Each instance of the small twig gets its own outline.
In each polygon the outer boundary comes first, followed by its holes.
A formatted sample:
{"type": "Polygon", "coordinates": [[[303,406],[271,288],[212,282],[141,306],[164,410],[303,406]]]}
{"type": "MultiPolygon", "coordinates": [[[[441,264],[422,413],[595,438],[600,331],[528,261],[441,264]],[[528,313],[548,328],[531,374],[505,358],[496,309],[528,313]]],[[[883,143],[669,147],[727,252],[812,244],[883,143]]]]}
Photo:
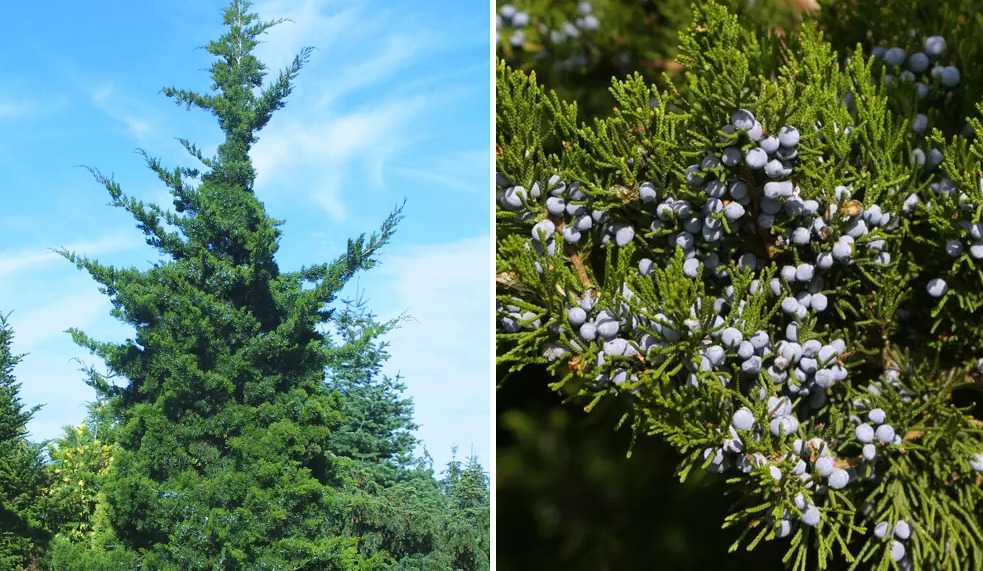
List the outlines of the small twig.
{"type": "Polygon", "coordinates": [[[535,291],[533,289],[518,281],[513,272],[502,272],[496,275],[496,282],[506,287],[522,291],[531,292],[535,291]]]}
{"type": "Polygon", "coordinates": [[[585,287],[590,288],[594,287],[594,286],[587,273],[586,269],[578,251],[572,250],[568,250],[568,255],[571,262],[577,271],[578,276],[585,287]]]}

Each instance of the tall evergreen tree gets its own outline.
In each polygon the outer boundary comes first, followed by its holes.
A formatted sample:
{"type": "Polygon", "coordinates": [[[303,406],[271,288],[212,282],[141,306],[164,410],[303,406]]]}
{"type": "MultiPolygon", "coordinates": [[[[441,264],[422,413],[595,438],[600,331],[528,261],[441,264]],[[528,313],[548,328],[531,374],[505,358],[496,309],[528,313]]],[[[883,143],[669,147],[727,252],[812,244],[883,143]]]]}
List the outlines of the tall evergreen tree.
{"type": "Polygon", "coordinates": [[[401,395],[406,388],[399,375],[394,378],[381,374],[382,365],[390,358],[387,349],[389,343],[380,338],[397,326],[402,317],[380,323],[367,308],[365,300],[360,297],[355,300],[345,300],[343,310],[333,315],[332,322],[337,330],[338,341],[330,352],[329,366],[326,373],[326,383],[330,391],[340,396],[345,420],[329,437],[329,449],[336,455],[353,459],[370,472],[374,482],[381,486],[389,486],[404,478],[417,442],[413,432],[417,427],[413,422],[413,401],[401,395]]]}
{"type": "Polygon", "coordinates": [[[39,554],[37,547],[47,540],[48,532],[40,521],[40,490],[44,483],[43,463],[40,446],[26,440],[26,425],[40,406],[26,407],[18,395],[20,386],[13,375],[13,370],[23,356],[11,352],[13,332],[7,321],[7,316],[0,315],[0,570],[23,568],[39,554]]]}
{"type": "Polygon", "coordinates": [[[226,34],[204,48],[217,58],[210,68],[214,91],[208,95],[166,87],[163,92],[179,104],[208,111],[217,118],[226,138],[212,158],[184,139],[181,144],[206,168],[166,168],[149,156],[146,162],[172,192],[175,212],[125,196],[117,182],[92,171],[109,192],[114,205],[132,213],[149,244],[160,251],[163,259],[148,270],[112,267],[66,250],[61,253],[92,276],[114,303],[113,315],[136,328],[135,338],[120,344],[100,342],[75,329],[72,338],[101,358],[128,382],[118,388],[96,378],[91,383],[107,397],[118,396],[120,409],[119,448],[105,490],[114,531],[124,549],[142,554],[144,569],[361,569],[376,565],[358,554],[355,539],[332,536],[333,519],[340,512],[335,461],[326,454],[326,442],[343,417],[322,381],[329,357],[317,325],[328,319],[336,294],[355,273],[373,266],[376,252],[389,241],[402,214],[399,208],[385,220],[378,234],[348,241],[347,251],[335,261],[281,273],[275,260],[281,223],[270,218],[252,190],[255,176],[248,153],[259,132],[283,105],[311,49],[304,49],[276,80],[264,86],[265,66],[252,54],[260,35],[280,21],[260,21],[243,0],[233,0],[225,12],[226,34]]]}

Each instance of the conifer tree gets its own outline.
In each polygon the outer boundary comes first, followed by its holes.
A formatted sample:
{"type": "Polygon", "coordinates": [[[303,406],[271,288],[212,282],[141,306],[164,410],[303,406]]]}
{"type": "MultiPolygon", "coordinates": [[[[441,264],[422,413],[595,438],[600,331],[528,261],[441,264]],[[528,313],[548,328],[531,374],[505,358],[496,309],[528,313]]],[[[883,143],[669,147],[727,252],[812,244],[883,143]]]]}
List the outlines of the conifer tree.
{"type": "Polygon", "coordinates": [[[780,31],[747,18],[729,2],[693,2],[693,22],[679,35],[680,76],[659,88],[640,73],[612,81],[613,114],[581,123],[576,105],[500,61],[497,80],[499,363],[514,370],[535,364],[550,368],[551,387],[590,412],[603,401],[629,403],[622,421],[638,437],[659,437],[679,454],[678,477],[721,478],[732,492],[725,524],[738,532],[732,550],[773,542],[786,551],[782,563],[792,569],[975,569],[983,566],[983,421],[980,417],[983,229],[983,148],[977,135],[983,127],[983,25],[972,2],[954,0],[931,6],[907,0],[838,3],[824,16],[780,31]]]}
{"type": "Polygon", "coordinates": [[[330,358],[325,381],[329,390],[340,397],[345,421],[330,434],[328,449],[338,456],[351,458],[370,471],[374,482],[385,488],[405,478],[417,441],[412,432],[418,427],[413,422],[413,401],[401,395],[406,387],[399,375],[394,378],[381,374],[382,366],[389,357],[387,350],[388,342],[381,340],[382,336],[397,327],[402,317],[380,323],[368,309],[366,301],[360,297],[355,300],[344,300],[342,309],[333,315],[332,323],[337,330],[338,341],[330,348],[330,358]]]}
{"type": "Polygon", "coordinates": [[[489,567],[490,532],[489,534],[490,511],[489,478],[474,455],[469,456],[466,464],[462,468],[462,463],[456,458],[456,446],[452,451],[452,459],[448,462],[441,485],[443,494],[449,508],[445,531],[445,540],[453,557],[453,565],[454,569],[481,570],[489,567]]]}
{"type": "Polygon", "coordinates": [[[391,378],[380,372],[389,355],[382,336],[397,327],[403,316],[380,323],[367,308],[367,302],[360,298],[344,301],[343,308],[332,315],[331,324],[336,329],[337,339],[331,348],[326,383],[331,392],[339,396],[345,419],[330,436],[328,449],[339,458],[339,465],[344,467],[344,493],[350,507],[339,530],[340,535],[363,537],[361,549],[366,556],[383,552],[393,560],[393,568],[410,570],[487,569],[490,554],[487,479],[476,459],[469,463],[465,486],[455,484],[463,478],[459,460],[452,461],[455,485],[434,478],[432,462],[425,450],[422,458],[412,457],[417,441],[412,432],[417,428],[412,419],[412,400],[401,396],[406,387],[399,377],[391,378]],[[473,497],[468,500],[460,497],[465,491],[473,497]]]}
{"type": "MultiPolygon", "coordinates": [[[[115,442],[114,402],[97,402],[89,404],[86,419],[76,426],[64,426],[62,436],[48,443],[48,461],[45,467],[48,483],[44,490],[44,511],[45,519],[54,536],[45,550],[45,561],[51,569],[91,569],[90,560],[116,543],[109,519],[108,506],[103,488],[109,476],[117,449],[115,442]]],[[[100,561],[104,565],[126,569],[132,566],[133,554],[118,552],[115,559],[100,561]]]]}
{"type": "Polygon", "coordinates": [[[19,397],[20,386],[13,374],[13,370],[23,356],[12,354],[13,331],[7,320],[8,316],[0,314],[0,570],[25,568],[40,555],[39,547],[51,535],[41,521],[41,489],[45,483],[41,446],[26,440],[26,425],[41,406],[26,407],[19,397]]]}
{"type": "Polygon", "coordinates": [[[93,169],[94,176],[109,192],[113,204],[132,214],[147,243],[159,250],[162,259],[150,269],[118,268],[73,252],[63,251],[65,257],[89,273],[113,302],[112,315],[135,328],[135,337],[123,343],[104,343],[72,329],[73,340],[103,359],[112,373],[126,380],[118,386],[95,374],[88,380],[105,398],[119,398],[118,452],[104,488],[113,531],[122,550],[140,555],[144,569],[357,569],[374,567],[379,561],[359,555],[356,538],[335,537],[332,532],[341,509],[338,492],[330,484],[338,480],[336,461],[325,452],[331,432],[343,420],[336,398],[330,396],[322,380],[329,356],[317,325],[327,320],[336,294],[355,273],[373,266],[378,250],[390,240],[402,211],[393,211],[376,235],[349,240],[346,252],[330,263],[320,263],[292,272],[281,272],[275,260],[281,223],[269,217],[253,190],[255,173],[248,155],[258,133],[285,102],[311,49],[305,49],[271,82],[264,84],[266,68],[252,53],[263,33],[280,21],[260,21],[244,0],[233,0],[223,15],[227,32],[204,48],[216,58],[209,69],[213,83],[211,94],[166,87],[162,92],[182,106],[204,110],[215,116],[225,137],[212,157],[187,140],[180,141],[200,166],[167,168],[144,152],[148,164],[173,195],[174,212],[125,195],[118,183],[93,169]]]}

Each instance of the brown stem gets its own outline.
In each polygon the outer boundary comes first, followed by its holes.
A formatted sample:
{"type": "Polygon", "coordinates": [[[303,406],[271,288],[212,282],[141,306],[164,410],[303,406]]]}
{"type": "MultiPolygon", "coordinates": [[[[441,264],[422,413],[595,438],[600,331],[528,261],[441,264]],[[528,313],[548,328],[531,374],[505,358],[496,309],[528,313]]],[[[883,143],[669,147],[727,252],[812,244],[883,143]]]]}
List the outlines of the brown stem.
{"type": "Polygon", "coordinates": [[[568,251],[568,255],[571,262],[573,264],[582,283],[585,287],[590,288],[594,287],[594,286],[587,273],[586,269],[578,251],[572,249],[568,251]]]}

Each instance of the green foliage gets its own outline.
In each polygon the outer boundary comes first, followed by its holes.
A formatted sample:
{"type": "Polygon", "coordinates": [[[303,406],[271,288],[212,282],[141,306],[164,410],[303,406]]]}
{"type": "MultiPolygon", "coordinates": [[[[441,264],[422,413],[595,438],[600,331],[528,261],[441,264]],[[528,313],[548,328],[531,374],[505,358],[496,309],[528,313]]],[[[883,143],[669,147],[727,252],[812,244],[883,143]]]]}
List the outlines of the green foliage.
{"type": "Polygon", "coordinates": [[[460,461],[454,459],[450,463],[443,479],[435,481],[430,457],[418,460],[402,481],[388,487],[379,486],[372,482],[368,471],[352,469],[348,490],[351,504],[344,526],[345,533],[364,537],[363,548],[366,552],[386,552],[392,559],[391,569],[425,571],[445,569],[486,570],[490,568],[490,511],[488,477],[473,457],[463,470],[460,461]]]}
{"type": "Polygon", "coordinates": [[[206,158],[189,142],[184,147],[207,168],[166,169],[153,157],[146,160],[172,192],[176,213],[127,197],[116,182],[92,171],[109,192],[114,205],[130,212],[163,259],[148,270],[116,268],[67,250],[61,254],[91,275],[113,302],[113,315],[135,328],[135,338],[120,344],[95,341],[76,329],[72,338],[104,360],[112,373],[127,380],[121,387],[97,378],[89,379],[105,399],[118,399],[117,451],[103,488],[113,533],[124,560],[139,554],[144,569],[253,568],[368,569],[380,566],[380,557],[362,558],[357,549],[358,539],[333,536],[331,518],[341,510],[339,494],[330,484],[338,479],[338,467],[325,448],[332,432],[344,420],[338,402],[321,381],[330,356],[316,326],[330,318],[328,306],[351,276],[374,265],[377,251],[390,240],[402,213],[396,209],[373,236],[349,240],[346,252],[335,260],[292,272],[281,272],[274,259],[280,231],[252,190],[255,173],[247,153],[273,112],[282,107],[310,50],[303,50],[275,81],[264,86],[265,67],[251,54],[261,34],[278,22],[261,21],[249,11],[249,3],[236,0],[225,11],[226,34],[205,47],[217,59],[210,69],[214,93],[206,95],[169,88],[163,92],[179,104],[211,112],[226,135],[215,157],[206,158]]]}
{"type": "MultiPolygon", "coordinates": [[[[48,462],[45,468],[50,483],[45,490],[45,516],[49,526],[55,533],[45,550],[44,568],[87,571],[105,569],[140,569],[140,554],[116,548],[118,541],[113,532],[108,504],[103,488],[113,467],[114,454],[118,453],[116,438],[118,403],[114,400],[91,403],[86,420],[74,427],[65,426],[63,436],[48,444],[48,462]]],[[[98,376],[93,369],[88,369],[90,379],[98,376]]]]}
{"type": "Polygon", "coordinates": [[[46,467],[50,482],[45,491],[48,505],[47,516],[54,531],[76,543],[88,543],[94,546],[103,546],[106,542],[105,536],[109,529],[105,498],[101,488],[112,467],[114,447],[111,443],[97,438],[97,431],[84,422],[76,427],[65,427],[63,436],[48,444],[49,461],[46,467]]]}
{"type": "Polygon", "coordinates": [[[453,568],[468,570],[489,569],[490,534],[489,536],[490,512],[489,478],[474,456],[470,456],[464,465],[456,459],[456,447],[451,460],[447,465],[441,485],[443,496],[450,507],[443,531],[443,541],[447,543],[447,549],[453,556],[453,568]]]}
{"type": "Polygon", "coordinates": [[[389,357],[386,350],[388,342],[381,341],[381,337],[396,327],[402,317],[381,323],[369,312],[363,299],[344,300],[342,311],[333,313],[332,323],[338,330],[339,342],[329,350],[329,361],[325,382],[330,392],[339,395],[345,420],[329,436],[327,449],[338,456],[355,459],[364,469],[372,471],[372,480],[382,486],[389,486],[405,478],[405,468],[412,460],[413,450],[417,443],[412,433],[417,427],[412,420],[412,400],[400,396],[406,387],[399,376],[392,378],[381,374],[382,366],[389,357]]]}
{"type": "Polygon", "coordinates": [[[411,432],[416,426],[412,420],[412,401],[400,395],[406,389],[398,375],[395,379],[381,374],[382,365],[388,358],[387,345],[381,337],[397,326],[402,317],[385,322],[377,322],[363,299],[345,300],[343,309],[334,313],[331,322],[337,333],[337,340],[331,348],[325,382],[330,392],[340,398],[345,419],[330,436],[327,448],[338,458],[343,474],[343,498],[347,506],[338,535],[363,538],[359,550],[365,555],[384,554],[391,559],[390,568],[403,570],[488,569],[490,556],[488,480],[473,457],[464,472],[456,458],[449,466],[450,474],[442,481],[436,481],[428,457],[413,459],[413,449],[417,443],[411,432]]]}
{"type": "Polygon", "coordinates": [[[980,133],[980,98],[982,45],[968,2],[943,3],[930,18],[918,20],[914,2],[843,3],[798,28],[783,31],[715,2],[693,4],[691,24],[680,34],[677,84],[657,86],[641,73],[611,82],[615,113],[576,124],[576,108],[528,75],[500,61],[497,70],[499,209],[498,218],[499,364],[513,372],[532,365],[546,365],[554,377],[550,386],[589,410],[606,401],[627,402],[634,435],[657,435],[679,452],[678,475],[684,480],[715,466],[714,456],[728,441],[733,412],[744,406],[758,419],[770,419],[767,396],[790,395],[798,415],[793,435],[777,436],[765,420],[756,433],[741,434],[741,450],[731,454],[739,473],[727,481],[734,495],[725,525],[741,532],[732,550],[774,541],[785,547],[785,566],[801,570],[846,565],[860,569],[896,569],[888,542],[870,533],[876,522],[908,521],[914,528],[901,568],[976,568],[983,565],[983,492],[968,459],[983,451],[983,423],[978,419],[982,373],[978,367],[983,281],[976,257],[945,254],[946,241],[957,239],[967,245],[983,211],[980,140],[962,135],[966,120],[980,133]],[[732,170],[718,163],[720,151],[737,145],[743,152],[758,146],[738,133],[720,130],[740,108],[751,110],[768,135],[789,124],[801,134],[791,178],[796,199],[815,202],[822,224],[812,242],[796,245],[789,238],[800,222],[779,213],[767,224],[757,222],[767,177],[742,163],[732,170]],[[762,330],[773,340],[845,344],[828,366],[843,370],[844,379],[802,395],[806,375],[793,370],[785,387],[762,372],[743,373],[736,356],[717,368],[701,362],[726,325],[736,327],[745,337],[762,330]],[[935,81],[919,101],[912,81],[891,81],[884,63],[866,55],[875,44],[907,38],[911,26],[919,31],[901,45],[914,49],[930,34],[945,34],[963,74],[959,89],[945,90],[935,81]],[[788,317],[780,304],[805,289],[777,276],[783,267],[809,263],[851,231],[850,262],[835,267],[807,292],[825,294],[829,308],[788,317]],[[658,214],[657,207],[668,196],[721,227],[721,238],[702,242],[696,231],[697,279],[684,270],[684,253],[676,241],[689,214],[658,214]],[[750,220],[729,220],[711,208],[701,179],[746,183],[750,220]],[[595,318],[607,311],[627,349],[613,354],[603,340],[584,339],[567,314],[579,305],[595,318]],[[869,409],[883,408],[899,439],[877,444],[877,457],[864,460],[855,428],[869,409]],[[829,489],[812,466],[820,452],[802,443],[820,437],[851,483],[843,489],[829,489]],[[912,150],[938,148],[945,161],[935,171],[912,160],[912,150]],[[928,112],[936,130],[925,140],[908,128],[920,112],[928,112]],[[582,214],[549,213],[545,203],[555,190],[582,214]],[[876,206],[890,217],[854,233],[859,214],[876,206]],[[797,523],[805,510],[794,501],[799,495],[821,511],[818,526],[797,523]],[[594,224],[570,242],[562,237],[585,211],[594,224]],[[882,36],[853,35],[877,11],[882,36]],[[927,292],[929,280],[942,277],[950,287],[941,297],[927,292]],[[777,534],[782,520],[793,524],[787,539],[777,534]],[[808,461],[801,478],[794,471],[799,459],[808,461]],[[654,202],[641,198],[647,188],[658,195],[654,202]],[[710,267],[711,251],[721,265],[710,267]]]}
{"type": "Polygon", "coordinates": [[[26,440],[26,424],[40,407],[25,407],[19,396],[20,385],[12,373],[22,356],[11,353],[14,332],[8,322],[8,316],[0,314],[0,570],[14,570],[28,567],[40,554],[39,546],[51,535],[42,522],[42,501],[39,490],[45,483],[42,447],[26,440]]]}
{"type": "MultiPolygon", "coordinates": [[[[498,3],[496,52],[511,68],[535,74],[544,85],[554,90],[564,99],[578,102],[585,119],[611,113],[611,102],[607,92],[612,77],[623,79],[637,73],[648,81],[667,89],[682,69],[676,58],[680,41],[679,32],[692,20],[694,8],[702,3],[688,0],[643,0],[636,2],[562,0],[516,0],[498,3]],[[509,6],[528,16],[528,23],[522,26],[506,16],[509,6]],[[582,4],[589,6],[589,13],[581,10],[582,4]],[[596,18],[596,27],[586,19],[596,18]]],[[[740,14],[742,22],[757,25],[795,27],[801,19],[802,5],[784,0],[729,0],[728,7],[740,14]]]]}

